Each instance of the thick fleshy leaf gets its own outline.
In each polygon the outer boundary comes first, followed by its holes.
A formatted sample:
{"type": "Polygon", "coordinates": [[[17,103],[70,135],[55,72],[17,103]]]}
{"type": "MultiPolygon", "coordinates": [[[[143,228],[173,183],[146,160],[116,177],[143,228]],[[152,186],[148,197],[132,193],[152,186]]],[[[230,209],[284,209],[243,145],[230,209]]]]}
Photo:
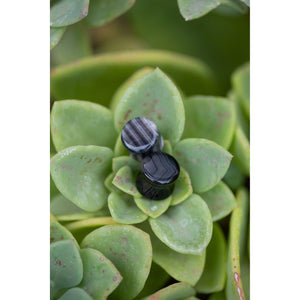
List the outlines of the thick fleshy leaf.
{"type": "Polygon", "coordinates": [[[188,283],[194,286],[199,279],[203,271],[205,262],[205,250],[199,255],[185,254],[179,253],[175,251],[168,247],[158,239],[149,226],[148,222],[145,222],[138,226],[150,235],[152,247],[153,247],[153,261],[159,265],[171,276],[175,279],[179,281],[188,283]]]}
{"type": "Polygon", "coordinates": [[[60,27],[56,28],[54,27],[50,27],[50,50],[54,48],[58,43],[61,39],[66,29],[66,27],[60,27]]]}
{"type": "Polygon", "coordinates": [[[168,280],[170,280],[170,277],[159,265],[152,261],[151,268],[150,272],[144,287],[143,288],[143,289],[136,298],[136,299],[140,299],[153,293],[165,286],[168,280]]]}
{"type": "Polygon", "coordinates": [[[165,199],[159,201],[153,200],[148,199],[148,198],[136,196],[135,198],[134,196],[134,201],[141,211],[142,211],[147,215],[153,218],[157,218],[167,210],[171,202],[171,196],[165,199]]]}
{"type": "Polygon", "coordinates": [[[88,30],[85,26],[84,27],[81,21],[71,26],[68,26],[65,33],[63,37],[55,49],[51,53],[50,62],[51,60],[51,68],[60,65],[70,63],[88,56],[92,54],[92,49],[91,40],[89,35],[88,30]]]}
{"type": "Polygon", "coordinates": [[[233,88],[239,100],[244,111],[248,117],[249,119],[250,115],[250,68],[249,63],[247,63],[236,70],[232,76],[232,82],[233,88]]]}
{"type": "Polygon", "coordinates": [[[238,190],[236,197],[237,199],[237,207],[233,211],[230,221],[229,230],[228,252],[227,267],[227,281],[225,291],[227,299],[238,300],[242,299],[246,299],[245,294],[241,266],[241,262],[243,261],[243,257],[246,253],[247,231],[248,220],[249,200],[249,195],[247,190],[243,188],[243,189],[238,190]]]}
{"type": "Polygon", "coordinates": [[[164,140],[164,145],[162,151],[170,155],[174,155],[173,154],[172,146],[169,140],[164,140]]]}
{"type": "Polygon", "coordinates": [[[204,200],[208,206],[209,208],[214,222],[221,219],[229,214],[233,209],[236,205],[235,197],[231,190],[230,190],[226,184],[221,181],[214,187],[210,190],[204,193],[199,194],[204,200]]]}
{"type": "Polygon", "coordinates": [[[226,298],[224,292],[224,291],[216,293],[215,293],[211,295],[208,299],[209,300],[226,300],[226,298]]]}
{"type": "Polygon", "coordinates": [[[78,248],[77,248],[75,243],[71,240],[64,240],[55,242],[50,245],[50,278],[53,282],[55,286],[56,290],[72,287],[80,283],[83,275],[83,267],[78,248]]]}
{"type": "Polygon", "coordinates": [[[64,100],[62,101],[56,101],[53,106],[51,114],[51,127],[53,142],[57,151],[60,151],[65,148],[78,145],[95,145],[113,148],[117,135],[113,123],[113,117],[111,111],[107,109],[107,108],[97,104],[85,101],[69,100],[64,100]]]}
{"type": "Polygon", "coordinates": [[[238,165],[246,176],[249,176],[250,172],[250,147],[249,142],[247,138],[239,126],[238,128],[237,126],[234,139],[232,144],[230,148],[230,152],[233,153],[234,157],[233,161],[238,165]]]}
{"type": "Polygon", "coordinates": [[[177,142],[181,137],[184,127],[185,116],[184,115],[184,108],[180,94],[173,82],[161,71],[157,67],[157,69],[141,77],[130,86],[123,95],[116,108],[114,117],[115,127],[118,131],[121,131],[124,125],[131,119],[138,117],[145,117],[154,121],[163,137],[173,142],[177,142]]]}
{"type": "Polygon", "coordinates": [[[51,6],[50,11],[50,27],[58,27],[67,26],[75,23],[86,17],[88,13],[89,5],[89,0],[59,0],[54,2],[51,6]]]}
{"type": "Polygon", "coordinates": [[[235,159],[233,159],[227,172],[223,179],[224,182],[234,191],[235,191],[240,187],[244,185],[246,177],[240,169],[240,167],[235,163],[235,159]]]}
{"type": "Polygon", "coordinates": [[[209,190],[217,184],[227,172],[232,156],[230,153],[220,146],[213,142],[203,139],[186,139],[181,141],[175,146],[174,153],[176,158],[180,164],[188,173],[191,179],[193,190],[196,193],[201,193],[209,190]]]}
{"type": "Polygon", "coordinates": [[[208,67],[200,61],[187,56],[160,51],[131,51],[122,53],[112,53],[86,58],[71,64],[55,68],[51,72],[51,91],[55,99],[74,99],[92,101],[108,107],[112,97],[118,87],[136,71],[146,66],[155,67],[159,67],[170,76],[180,86],[184,93],[188,95],[199,94],[210,94],[215,92],[215,84],[212,73],[208,67]]]}
{"type": "Polygon", "coordinates": [[[119,156],[112,159],[112,168],[115,173],[120,169],[125,166],[129,166],[132,171],[140,171],[141,169],[141,163],[135,160],[129,156],[119,156]]]}
{"type": "Polygon", "coordinates": [[[107,193],[103,181],[109,172],[111,160],[113,153],[109,148],[96,146],[75,146],[64,149],[51,158],[51,175],[57,187],[62,194],[80,208],[87,211],[94,211],[98,210],[104,206],[107,200],[107,193]]]}
{"type": "Polygon", "coordinates": [[[210,294],[211,293],[222,291],[224,288],[226,276],[226,267],[227,253],[226,242],[224,234],[220,226],[216,223],[214,223],[212,238],[206,250],[206,257],[204,270],[202,275],[200,279],[196,284],[195,288],[198,293],[210,294]]]}
{"type": "Polygon", "coordinates": [[[120,133],[116,141],[114,148],[114,155],[115,157],[124,156],[128,156],[129,152],[128,151],[124,146],[121,139],[121,133],[120,133]]]}
{"type": "Polygon", "coordinates": [[[83,289],[76,287],[68,290],[58,299],[61,300],[93,300],[93,298],[88,295],[83,289]]]}
{"type": "Polygon", "coordinates": [[[142,197],[142,196],[138,191],[136,187],[135,181],[131,169],[128,165],[126,165],[118,170],[112,182],[114,186],[115,186],[120,190],[134,197],[142,197]]]}
{"type": "Polygon", "coordinates": [[[168,209],[166,213],[155,219],[151,218],[149,220],[152,230],[160,240],[172,249],[180,253],[187,254],[201,254],[208,244],[211,238],[212,232],[212,218],[208,207],[203,199],[199,195],[192,194],[188,199],[181,203],[168,209]]]}
{"type": "Polygon", "coordinates": [[[250,134],[250,124],[249,120],[246,116],[244,112],[241,107],[240,103],[234,91],[230,90],[228,94],[228,99],[234,104],[237,118],[237,124],[243,131],[249,140],[250,134]]]}
{"type": "Polygon", "coordinates": [[[73,235],[63,226],[56,221],[52,220],[50,220],[50,243],[51,243],[63,240],[71,240],[74,242],[78,249],[79,249],[79,246],[73,235]]]}
{"type": "Polygon", "coordinates": [[[199,298],[192,296],[190,297],[188,297],[181,300],[201,300],[199,298]]]}
{"type": "Polygon", "coordinates": [[[108,295],[112,293],[120,283],[123,279],[119,272],[116,268],[102,253],[97,250],[88,248],[86,249],[81,249],[80,253],[83,264],[83,277],[82,281],[79,286],[85,290],[93,299],[98,300],[106,299],[108,295]]]}
{"type": "Polygon", "coordinates": [[[89,14],[85,21],[90,25],[93,26],[101,26],[111,21],[127,11],[135,2],[135,0],[113,0],[115,1],[107,0],[90,0],[89,14]]]}
{"type": "Polygon", "coordinates": [[[115,176],[115,172],[114,174],[113,172],[109,174],[106,178],[104,182],[105,187],[111,192],[115,192],[120,193],[121,191],[112,184],[112,182],[115,176]]]}
{"type": "Polygon", "coordinates": [[[119,87],[114,95],[110,104],[110,107],[113,112],[114,112],[120,100],[127,89],[137,80],[146,74],[153,71],[155,69],[147,67],[146,67],[137,71],[133,74],[119,87]]]}
{"type": "Polygon", "coordinates": [[[56,194],[51,200],[50,205],[50,211],[56,216],[60,215],[73,214],[85,213],[85,211],[81,209],[63,196],[61,193],[56,194]]]}
{"type": "Polygon", "coordinates": [[[192,193],[193,191],[190,178],[188,173],[182,168],[181,167],[179,176],[176,181],[175,184],[174,190],[172,194],[171,205],[176,205],[182,202],[188,198],[192,193]]]}
{"type": "Polygon", "coordinates": [[[208,96],[195,96],[188,98],[184,101],[184,105],[186,118],[184,133],[182,138],[204,138],[215,142],[226,149],[230,146],[233,136],[235,127],[236,119],[234,104],[225,98],[208,96]]]}
{"type": "Polygon", "coordinates": [[[219,6],[221,4],[221,0],[178,0],[178,4],[180,11],[181,15],[185,18],[186,21],[198,18],[208,13],[212,10],[219,6]]]}
{"type": "Polygon", "coordinates": [[[124,193],[119,193],[113,192],[109,195],[108,200],[108,204],[110,212],[114,220],[119,223],[126,224],[133,224],[140,223],[144,221],[149,217],[141,211],[137,206],[134,201],[134,199],[130,196],[124,193]]]}
{"type": "Polygon", "coordinates": [[[180,282],[181,283],[176,283],[169,286],[165,288],[160,290],[152,295],[142,299],[143,300],[181,300],[184,298],[195,295],[195,291],[190,285],[186,283],[180,282]]]}
{"type": "Polygon", "coordinates": [[[135,227],[127,225],[113,225],[102,227],[94,231],[84,238],[81,246],[86,247],[93,248],[103,253],[115,266],[119,271],[123,278],[123,280],[114,292],[110,295],[110,299],[115,300],[124,300],[133,299],[142,289],[149,274],[152,258],[152,248],[149,235],[135,227]]]}

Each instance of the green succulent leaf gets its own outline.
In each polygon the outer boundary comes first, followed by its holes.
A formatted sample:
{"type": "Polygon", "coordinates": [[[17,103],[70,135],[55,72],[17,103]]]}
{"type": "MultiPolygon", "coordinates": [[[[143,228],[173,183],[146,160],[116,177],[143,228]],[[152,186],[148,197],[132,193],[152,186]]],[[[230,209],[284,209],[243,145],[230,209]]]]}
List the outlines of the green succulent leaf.
{"type": "Polygon", "coordinates": [[[159,265],[171,276],[178,281],[185,282],[194,286],[199,279],[203,271],[205,262],[205,250],[199,255],[185,254],[179,253],[175,251],[168,247],[158,239],[149,226],[148,222],[145,222],[138,226],[150,235],[152,247],[153,247],[153,261],[159,265]]]}
{"type": "Polygon", "coordinates": [[[188,284],[183,282],[179,282],[162,289],[148,297],[141,299],[144,300],[181,300],[184,298],[195,295],[195,290],[188,284]]]}
{"type": "Polygon", "coordinates": [[[113,264],[100,252],[98,250],[86,248],[87,249],[81,249],[80,253],[83,264],[83,277],[82,281],[79,286],[85,290],[93,299],[98,300],[106,299],[108,295],[112,293],[120,283],[123,279],[119,272],[113,264]]]}
{"type": "Polygon", "coordinates": [[[201,300],[199,298],[192,296],[190,297],[188,297],[181,300],[201,300]]]}
{"type": "Polygon", "coordinates": [[[250,114],[250,67],[249,63],[246,64],[238,68],[233,74],[231,79],[233,88],[237,96],[244,111],[248,118],[249,120],[250,114]]]}
{"type": "Polygon", "coordinates": [[[227,253],[226,242],[224,234],[220,226],[216,223],[214,223],[212,238],[206,250],[206,257],[204,270],[202,275],[200,279],[197,283],[195,287],[196,291],[200,293],[208,294],[221,291],[224,289],[226,276],[226,267],[227,253]]]}
{"type": "Polygon", "coordinates": [[[137,299],[141,299],[141,298],[153,293],[162,288],[167,282],[170,278],[170,276],[157,264],[152,261],[151,269],[148,277],[147,280],[143,289],[136,298],[137,299]]]}
{"type": "Polygon", "coordinates": [[[110,107],[113,112],[114,112],[120,100],[127,89],[137,80],[142,77],[146,74],[151,72],[154,70],[153,68],[145,67],[137,71],[128,78],[117,90],[114,95],[110,104],[110,107]]]}
{"type": "Polygon", "coordinates": [[[69,288],[79,284],[82,279],[83,273],[83,267],[78,248],[76,246],[75,242],[71,240],[63,240],[55,242],[50,245],[50,278],[53,282],[57,290],[64,288],[69,288]]]}
{"type": "MultiPolygon", "coordinates": [[[[178,0],[178,3],[181,15],[185,18],[186,21],[192,20],[201,17],[205,15],[216,8],[222,4],[229,6],[242,13],[243,13],[247,11],[247,6],[246,6],[238,0],[178,0]]],[[[243,1],[250,1],[248,0],[240,0],[243,1]]]]}
{"type": "Polygon", "coordinates": [[[80,208],[87,211],[95,211],[101,209],[105,204],[107,200],[107,194],[103,182],[106,176],[108,175],[113,153],[109,148],[96,146],[75,146],[64,149],[52,157],[50,171],[51,169],[51,175],[57,187],[62,194],[80,208]]]}
{"type": "Polygon", "coordinates": [[[233,136],[235,128],[236,118],[234,104],[225,98],[208,96],[195,96],[188,98],[184,101],[184,105],[186,118],[184,133],[183,134],[183,138],[204,138],[215,142],[226,149],[230,146],[233,136]]]}
{"type": "Polygon", "coordinates": [[[52,198],[50,204],[50,211],[56,216],[70,214],[74,214],[85,213],[85,211],[81,209],[63,196],[59,191],[58,194],[53,197],[52,198]]]}
{"type": "Polygon", "coordinates": [[[68,63],[73,62],[79,59],[92,55],[92,47],[90,38],[88,32],[87,28],[80,22],[67,27],[65,33],[63,37],[55,49],[55,50],[51,51],[51,67],[68,63]]]}
{"type": "Polygon", "coordinates": [[[115,186],[120,190],[134,197],[142,197],[141,195],[138,191],[136,187],[135,180],[134,180],[131,168],[128,165],[124,165],[126,166],[120,168],[117,172],[112,182],[114,186],[115,186]]]}
{"type": "Polygon", "coordinates": [[[168,208],[170,206],[171,200],[171,196],[165,199],[159,201],[153,200],[140,196],[136,196],[135,198],[134,196],[134,200],[139,209],[152,218],[156,218],[163,214],[168,208]]]}
{"type": "Polygon", "coordinates": [[[110,296],[110,299],[115,300],[124,300],[133,299],[142,289],[149,274],[152,258],[152,248],[149,235],[135,227],[127,225],[112,225],[102,227],[92,232],[83,239],[82,246],[95,249],[104,254],[115,266],[117,268],[124,279],[117,288],[110,296]]]}
{"type": "Polygon", "coordinates": [[[59,0],[54,2],[51,6],[50,11],[50,27],[58,27],[67,26],[75,23],[86,17],[88,13],[89,7],[89,0],[59,0]]]}
{"type": "Polygon", "coordinates": [[[174,153],[176,158],[180,164],[188,173],[191,179],[193,190],[196,193],[201,193],[209,190],[219,183],[222,178],[226,173],[230,164],[232,157],[232,155],[222,147],[211,141],[203,139],[195,139],[186,139],[179,142],[174,149],[174,153]]]}
{"type": "Polygon", "coordinates": [[[186,21],[195,19],[200,17],[203,16],[208,13],[212,10],[219,6],[221,1],[219,0],[178,0],[178,4],[180,11],[181,15],[185,18],[186,21]]]}
{"type": "Polygon", "coordinates": [[[133,224],[140,223],[144,221],[149,217],[141,211],[136,205],[134,199],[130,196],[124,193],[120,194],[120,193],[113,192],[109,195],[108,200],[108,205],[111,215],[116,222],[124,224],[133,224]]]}
{"type": "Polygon", "coordinates": [[[111,192],[115,192],[120,193],[120,190],[113,185],[112,182],[115,176],[115,173],[113,172],[109,174],[106,178],[104,182],[105,187],[111,192]]]}
{"type": "Polygon", "coordinates": [[[238,191],[236,196],[237,200],[237,207],[233,210],[230,221],[229,230],[228,252],[227,267],[227,281],[225,291],[227,299],[238,300],[242,298],[247,299],[245,296],[244,282],[244,278],[242,276],[242,271],[241,262],[243,261],[243,257],[246,253],[247,231],[248,219],[249,199],[249,195],[246,189],[243,188],[238,191]]]}
{"type": "Polygon", "coordinates": [[[113,53],[90,57],[81,60],[74,63],[55,68],[51,72],[51,92],[56,99],[74,99],[92,101],[108,107],[112,97],[118,87],[136,71],[146,66],[154,67],[158,67],[172,77],[175,81],[187,95],[198,94],[207,94],[214,93],[215,89],[215,82],[211,71],[205,64],[198,60],[187,56],[160,51],[131,51],[129,52],[113,53]]]}
{"type": "Polygon", "coordinates": [[[79,249],[79,246],[73,235],[69,232],[66,228],[56,221],[52,220],[50,220],[50,243],[51,243],[63,240],[72,240],[75,244],[78,249],[79,249]]]}
{"type": "Polygon", "coordinates": [[[209,300],[226,300],[226,298],[224,292],[224,291],[216,293],[215,293],[211,295],[208,299],[209,300]]]}
{"type": "Polygon", "coordinates": [[[167,212],[155,219],[151,218],[149,220],[152,230],[158,238],[170,248],[180,253],[187,254],[201,254],[208,244],[211,238],[212,232],[212,218],[209,209],[203,199],[199,196],[193,193],[187,200],[175,206],[170,207],[167,212]]]}
{"type": "Polygon", "coordinates": [[[246,177],[245,176],[239,167],[235,162],[235,158],[234,157],[227,172],[223,179],[224,182],[234,191],[235,191],[240,187],[244,185],[246,177]]]}
{"type": "Polygon", "coordinates": [[[112,161],[112,166],[113,172],[117,173],[118,171],[119,170],[125,166],[129,166],[132,171],[136,172],[141,170],[141,163],[135,160],[129,156],[117,156],[119,157],[114,157],[112,161]]]}
{"type": "Polygon", "coordinates": [[[183,132],[185,118],[184,113],[184,109],[180,94],[176,87],[168,77],[161,71],[157,67],[157,69],[141,77],[130,86],[123,95],[116,108],[114,117],[115,128],[120,132],[127,121],[136,117],[145,117],[154,121],[163,137],[171,142],[178,142],[183,132]]]}
{"type": "Polygon", "coordinates": [[[162,151],[170,155],[173,155],[173,152],[171,142],[168,140],[164,140],[164,145],[162,151]]]}
{"type": "Polygon", "coordinates": [[[91,26],[101,26],[111,21],[127,11],[129,9],[130,9],[135,2],[135,0],[113,0],[115,1],[107,0],[90,0],[90,8],[88,16],[85,21],[91,26]]]}
{"type": "Polygon", "coordinates": [[[124,156],[128,156],[128,151],[124,146],[121,139],[121,133],[120,133],[116,141],[114,148],[114,153],[115,157],[124,156]]]}
{"type": "Polygon", "coordinates": [[[192,193],[193,191],[191,181],[188,173],[182,168],[180,168],[180,172],[179,176],[176,181],[175,184],[174,190],[172,194],[171,205],[176,205],[182,202],[188,198],[192,193]]]}
{"type": "Polygon", "coordinates": [[[243,131],[249,140],[250,134],[250,124],[249,120],[246,116],[244,112],[241,107],[241,105],[234,91],[231,90],[228,94],[228,99],[234,104],[237,118],[237,124],[243,131]]]}
{"type": "Polygon", "coordinates": [[[58,299],[61,300],[93,300],[93,298],[89,296],[90,295],[83,290],[83,289],[76,287],[68,290],[58,299]]]}
{"type": "Polygon", "coordinates": [[[66,27],[60,27],[56,28],[54,27],[50,27],[50,50],[52,50],[58,43],[61,39],[66,29],[66,27]]]}
{"type": "Polygon", "coordinates": [[[111,111],[100,105],[86,101],[70,100],[64,100],[62,101],[56,101],[53,106],[51,114],[51,129],[54,145],[57,151],[60,151],[65,148],[78,145],[93,145],[113,148],[117,135],[113,125],[113,117],[111,111]]]}
{"type": "Polygon", "coordinates": [[[239,167],[246,176],[249,176],[250,172],[250,148],[249,141],[240,127],[237,127],[236,130],[234,139],[230,148],[230,152],[234,154],[234,160],[239,167]]]}
{"type": "Polygon", "coordinates": [[[214,222],[221,219],[229,214],[233,209],[236,205],[235,197],[234,195],[227,185],[221,181],[214,187],[210,190],[204,193],[199,194],[204,200],[208,206],[209,208],[214,222]]]}

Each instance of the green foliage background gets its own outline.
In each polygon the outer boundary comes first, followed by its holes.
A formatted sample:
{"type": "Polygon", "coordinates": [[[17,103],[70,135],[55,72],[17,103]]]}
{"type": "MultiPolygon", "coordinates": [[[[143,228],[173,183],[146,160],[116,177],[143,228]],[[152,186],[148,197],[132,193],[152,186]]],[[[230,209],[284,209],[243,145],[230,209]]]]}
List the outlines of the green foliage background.
{"type": "Polygon", "coordinates": [[[87,0],[83,1],[53,0],[51,4],[51,150],[51,234],[50,283],[51,299],[71,300],[112,299],[120,300],[143,299],[178,300],[183,299],[224,299],[231,300],[250,299],[249,284],[249,137],[250,100],[249,83],[249,0],[200,1],[196,0],[147,0],[127,1],[87,0]],[[181,165],[181,175],[172,197],[161,202],[158,208],[150,201],[141,197],[134,189],[134,177],[138,166],[123,148],[118,135],[126,112],[139,115],[145,114],[137,106],[138,101],[147,101],[144,88],[154,97],[173,100],[159,103],[161,111],[173,110],[173,117],[165,121],[155,120],[165,139],[164,151],[174,155],[181,165]],[[82,182],[87,179],[91,187],[84,196],[79,194],[78,178],[66,176],[65,168],[72,166],[82,182]],[[199,162],[204,158],[195,150],[197,145],[212,161],[217,160],[219,170],[215,172],[209,165],[203,167],[199,162]],[[86,176],[86,165],[90,160],[102,162],[101,168],[96,164],[91,165],[86,176]],[[206,232],[195,233],[194,226],[207,227],[206,232]],[[182,236],[181,227],[185,225],[190,236],[182,236]],[[190,225],[175,224],[189,219],[190,225]],[[119,181],[119,177],[128,179],[126,185],[119,181]],[[126,264],[124,257],[132,259],[126,264]],[[195,160],[191,163],[186,162],[190,158],[195,160]],[[220,207],[219,196],[223,199],[220,207]]]}

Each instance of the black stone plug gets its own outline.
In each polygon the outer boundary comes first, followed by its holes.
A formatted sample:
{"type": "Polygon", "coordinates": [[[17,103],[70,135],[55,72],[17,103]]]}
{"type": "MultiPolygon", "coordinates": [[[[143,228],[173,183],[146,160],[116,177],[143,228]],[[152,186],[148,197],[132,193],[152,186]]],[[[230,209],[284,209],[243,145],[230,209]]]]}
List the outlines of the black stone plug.
{"type": "Polygon", "coordinates": [[[161,151],[163,147],[163,139],[158,131],[157,127],[154,122],[146,118],[142,117],[138,117],[131,120],[126,123],[122,130],[121,135],[121,139],[125,147],[133,158],[140,161],[152,152],[161,151]]]}
{"type": "Polygon", "coordinates": [[[136,180],[136,185],[139,192],[144,196],[150,199],[155,200],[161,200],[166,198],[170,196],[173,191],[174,187],[174,182],[178,177],[180,172],[180,168],[176,160],[171,156],[165,153],[161,152],[153,152],[143,159],[142,164],[142,172],[139,173],[136,180]]]}

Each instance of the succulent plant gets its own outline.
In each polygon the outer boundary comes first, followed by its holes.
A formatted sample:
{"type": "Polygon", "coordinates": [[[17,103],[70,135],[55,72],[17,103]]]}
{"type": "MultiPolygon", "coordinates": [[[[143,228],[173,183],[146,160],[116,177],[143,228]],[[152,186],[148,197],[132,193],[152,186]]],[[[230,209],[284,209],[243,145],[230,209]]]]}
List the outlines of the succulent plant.
{"type": "Polygon", "coordinates": [[[247,250],[249,198],[247,190],[241,187],[249,174],[249,65],[242,66],[232,75],[232,88],[227,98],[208,95],[217,93],[216,85],[208,67],[201,62],[181,55],[159,52],[143,52],[139,53],[112,54],[86,59],[76,63],[55,69],[51,76],[51,90],[55,100],[51,113],[52,154],[51,159],[51,210],[54,216],[51,222],[51,283],[52,299],[114,299],[118,300],[141,299],[196,299],[195,294],[212,294],[211,299],[248,299],[249,258],[247,250]],[[135,178],[140,167],[140,163],[131,158],[121,141],[120,133],[126,122],[135,117],[146,117],[154,121],[165,141],[163,151],[173,155],[180,164],[180,174],[171,197],[158,201],[147,199],[138,192],[135,185],[135,178]],[[228,240],[220,225],[231,214],[228,240]],[[167,286],[170,277],[178,281],[167,286]],[[232,190],[237,191],[236,198],[232,190]],[[195,95],[196,90],[202,94],[195,95]]]}

